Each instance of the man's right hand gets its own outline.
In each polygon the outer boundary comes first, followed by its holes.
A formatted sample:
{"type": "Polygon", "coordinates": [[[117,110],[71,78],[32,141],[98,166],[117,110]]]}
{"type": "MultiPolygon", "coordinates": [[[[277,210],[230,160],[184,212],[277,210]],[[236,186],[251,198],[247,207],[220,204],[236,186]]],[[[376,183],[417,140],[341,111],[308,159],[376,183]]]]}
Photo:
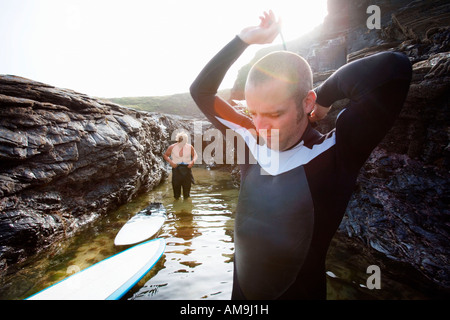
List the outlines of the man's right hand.
{"type": "Polygon", "coordinates": [[[248,27],[242,30],[239,36],[242,40],[248,44],[267,44],[271,43],[278,36],[281,25],[280,19],[277,21],[274,13],[270,10],[269,13],[265,12],[263,16],[260,17],[261,22],[258,26],[254,26],[248,27]]]}

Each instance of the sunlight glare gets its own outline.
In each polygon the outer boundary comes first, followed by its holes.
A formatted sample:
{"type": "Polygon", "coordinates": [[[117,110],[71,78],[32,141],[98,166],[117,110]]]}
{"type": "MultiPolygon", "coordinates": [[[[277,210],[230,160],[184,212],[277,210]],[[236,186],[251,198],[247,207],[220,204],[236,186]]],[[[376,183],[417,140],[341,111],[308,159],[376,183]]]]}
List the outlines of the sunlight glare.
{"type": "MultiPolygon", "coordinates": [[[[17,75],[96,96],[109,97],[159,95],[187,92],[190,85],[205,64],[229,41],[245,27],[259,24],[259,16],[265,11],[271,10],[282,19],[282,32],[286,42],[295,40],[322,23],[327,13],[327,0],[230,0],[221,2],[208,0],[169,0],[165,1],[145,0],[130,0],[125,2],[117,0],[37,0],[0,1],[0,25],[3,30],[0,34],[0,73],[17,75]]],[[[233,85],[237,70],[250,61],[261,46],[250,46],[233,67],[222,85],[227,88],[233,85]]],[[[272,45],[281,45],[281,37],[277,37],[272,45]]]]}
{"type": "Polygon", "coordinates": [[[272,10],[282,21],[282,32],[285,40],[288,41],[293,40],[309,32],[322,23],[327,13],[327,0],[315,1],[299,0],[301,1],[283,0],[274,1],[266,0],[261,0],[257,2],[257,6],[263,10],[272,10]]]}

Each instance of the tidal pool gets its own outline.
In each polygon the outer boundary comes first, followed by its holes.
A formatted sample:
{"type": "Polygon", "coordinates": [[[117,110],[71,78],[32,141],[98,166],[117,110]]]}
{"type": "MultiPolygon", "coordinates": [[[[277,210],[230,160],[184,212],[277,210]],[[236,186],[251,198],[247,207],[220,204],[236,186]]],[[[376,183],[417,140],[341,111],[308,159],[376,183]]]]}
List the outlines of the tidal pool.
{"type": "MultiPolygon", "coordinates": [[[[30,259],[26,263],[11,269],[10,273],[0,279],[0,299],[7,300],[23,299],[59,281],[72,274],[123,250],[128,247],[114,246],[114,239],[121,226],[135,214],[153,202],[163,202],[167,212],[167,220],[155,237],[165,238],[166,242],[166,250],[162,257],[149,273],[140,280],[122,299],[145,300],[169,300],[230,299],[232,286],[234,245],[233,240],[234,216],[239,190],[233,187],[229,172],[199,168],[193,168],[196,183],[192,188],[190,200],[174,200],[170,182],[170,178],[152,191],[141,195],[83,230],[77,235],[30,259]]],[[[354,243],[350,245],[343,237],[337,235],[333,240],[327,258],[327,281],[328,299],[344,300],[359,299],[431,299],[439,296],[431,284],[418,273],[354,243]],[[371,265],[378,265],[381,271],[381,289],[369,289],[366,284],[369,277],[367,267],[371,265]]]]}

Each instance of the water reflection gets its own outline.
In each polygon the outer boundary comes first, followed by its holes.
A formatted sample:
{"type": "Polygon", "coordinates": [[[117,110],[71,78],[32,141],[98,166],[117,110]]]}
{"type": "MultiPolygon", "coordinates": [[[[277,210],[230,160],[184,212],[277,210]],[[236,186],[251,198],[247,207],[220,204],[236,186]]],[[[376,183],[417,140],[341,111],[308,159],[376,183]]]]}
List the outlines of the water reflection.
{"type": "Polygon", "coordinates": [[[163,266],[160,262],[154,269],[162,268],[150,279],[136,292],[127,298],[134,299],[229,299],[231,295],[232,277],[232,258],[234,249],[232,235],[235,204],[237,200],[238,190],[234,189],[226,172],[202,170],[196,169],[194,173],[197,183],[192,187],[191,198],[175,200],[167,197],[164,203],[167,209],[168,217],[159,236],[166,238],[165,262],[163,266]]]}
{"type": "Polygon", "coordinates": [[[168,206],[169,218],[168,222],[174,224],[174,229],[169,232],[171,238],[180,238],[186,241],[192,239],[197,236],[201,235],[197,223],[195,223],[193,218],[192,211],[193,206],[192,202],[192,198],[184,200],[175,200],[172,206],[168,206]]]}

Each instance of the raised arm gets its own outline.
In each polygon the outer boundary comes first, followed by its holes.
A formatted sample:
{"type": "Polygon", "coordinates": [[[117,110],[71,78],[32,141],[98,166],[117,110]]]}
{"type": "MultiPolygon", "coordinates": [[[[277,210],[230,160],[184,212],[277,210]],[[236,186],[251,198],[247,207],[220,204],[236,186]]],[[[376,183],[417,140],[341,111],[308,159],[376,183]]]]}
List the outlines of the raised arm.
{"type": "Polygon", "coordinates": [[[213,58],[203,69],[190,87],[191,94],[194,100],[200,109],[211,122],[219,129],[226,129],[218,119],[219,118],[232,122],[244,127],[251,127],[253,123],[247,118],[239,113],[223,99],[217,96],[217,91],[226,73],[231,66],[245,50],[250,44],[263,44],[272,42],[278,34],[279,24],[275,19],[273,12],[269,12],[260,17],[261,21],[259,25],[246,28],[220,51],[213,58]]]}
{"type": "Polygon", "coordinates": [[[339,69],[319,87],[315,90],[317,94],[317,103],[324,107],[329,107],[334,102],[341,99],[346,98],[353,100],[359,100],[377,88],[385,84],[398,80],[411,81],[411,64],[408,58],[404,54],[393,52],[383,52],[368,57],[357,60],[345,65],[339,69]]]}
{"type": "Polygon", "coordinates": [[[320,87],[316,88],[317,99],[316,116],[321,117],[335,101],[345,98],[351,99],[348,107],[339,117],[336,123],[336,137],[341,159],[346,162],[347,166],[356,168],[360,167],[392,126],[402,107],[406,98],[411,80],[412,70],[410,61],[404,54],[392,52],[384,52],[355,61],[342,67],[323,83],[320,87]]]}

